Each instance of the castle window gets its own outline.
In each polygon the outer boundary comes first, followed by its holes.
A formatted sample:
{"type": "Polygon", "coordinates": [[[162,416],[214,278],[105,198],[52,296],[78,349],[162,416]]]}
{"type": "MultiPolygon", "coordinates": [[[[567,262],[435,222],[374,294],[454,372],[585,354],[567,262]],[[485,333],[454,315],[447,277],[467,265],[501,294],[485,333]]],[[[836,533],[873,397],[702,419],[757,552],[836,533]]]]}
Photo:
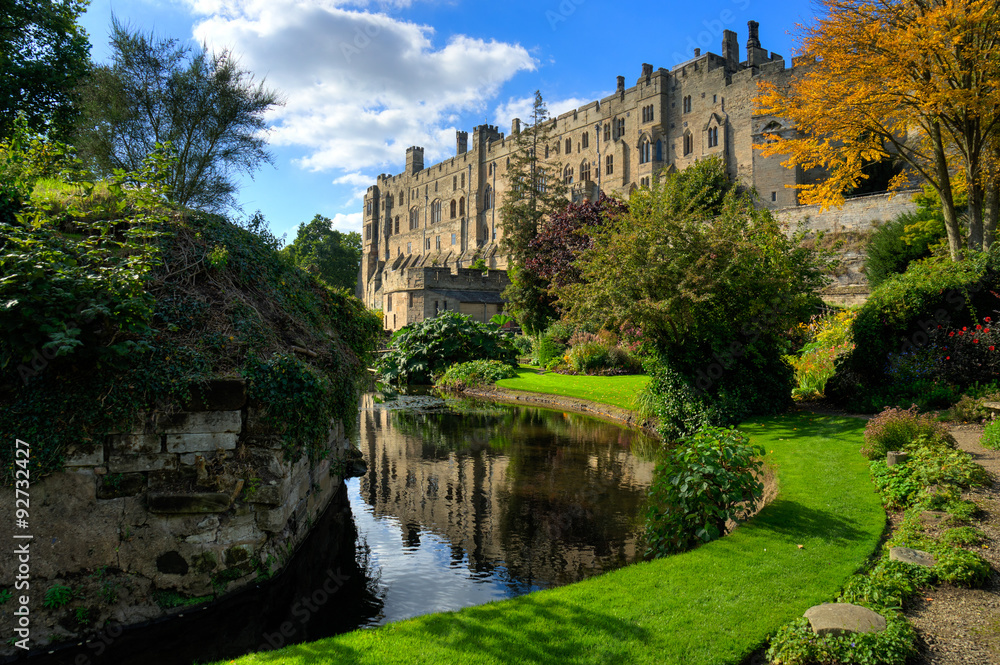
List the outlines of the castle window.
{"type": "Polygon", "coordinates": [[[607,155],[605,163],[606,171],[606,175],[613,175],[614,169],[613,155],[607,155]]]}
{"type": "Polygon", "coordinates": [[[717,94],[713,94],[713,104],[717,103],[718,98],[717,94]]]}
{"type": "Polygon", "coordinates": [[[371,240],[371,224],[366,224],[365,227],[365,236],[366,240],[371,240]]]}
{"type": "Polygon", "coordinates": [[[569,137],[565,141],[565,151],[567,155],[571,153],[572,147],[572,141],[569,137]]]}
{"type": "Polygon", "coordinates": [[[605,123],[604,128],[604,138],[605,142],[610,140],[610,125],[607,123],[605,123]]]}
{"type": "Polygon", "coordinates": [[[371,200],[368,200],[366,206],[366,212],[369,216],[370,215],[372,211],[372,204],[371,200]]]}
{"type": "Polygon", "coordinates": [[[539,168],[536,172],[536,178],[538,185],[538,191],[542,194],[547,194],[547,174],[545,169],[539,168]]]}
{"type": "Polygon", "coordinates": [[[441,204],[440,200],[435,200],[431,206],[431,224],[438,223],[441,221],[441,204]]]}
{"type": "Polygon", "coordinates": [[[453,176],[453,189],[457,189],[458,187],[458,183],[457,185],[458,179],[458,177],[457,176],[453,176]]]}
{"type": "Polygon", "coordinates": [[[396,216],[394,222],[394,232],[395,234],[399,234],[400,230],[399,221],[399,216],[396,216]]]}
{"type": "Polygon", "coordinates": [[[509,156],[506,160],[506,168],[508,168],[509,170],[510,164],[510,159],[509,156]]]}
{"type": "Polygon", "coordinates": [[[564,183],[568,185],[573,183],[573,169],[571,166],[567,166],[564,171],[564,183]]]}
{"type": "Polygon", "coordinates": [[[683,97],[683,113],[687,113],[691,112],[692,108],[692,100],[690,95],[683,97]]]}
{"type": "Polygon", "coordinates": [[[458,213],[461,217],[465,215],[465,200],[462,196],[459,200],[459,209],[458,213]]]}
{"type": "Polygon", "coordinates": [[[415,207],[410,210],[410,214],[409,225],[410,230],[417,229],[419,226],[419,211],[417,207],[415,207]]]}
{"type": "Polygon", "coordinates": [[[429,251],[431,248],[431,241],[428,237],[425,241],[425,250],[429,251]]]}
{"type": "Polygon", "coordinates": [[[656,143],[655,157],[656,161],[663,161],[663,146],[662,141],[658,139],[656,143]]]}
{"type": "Polygon", "coordinates": [[[412,253],[412,244],[411,242],[407,242],[407,253],[408,255],[412,253]]]}
{"type": "Polygon", "coordinates": [[[457,234],[453,233],[451,235],[451,245],[455,245],[456,243],[456,235],[457,234]]]}
{"type": "Polygon", "coordinates": [[[693,152],[693,138],[690,132],[685,132],[683,139],[683,154],[686,156],[693,152]]]}
{"type": "Polygon", "coordinates": [[[436,249],[439,250],[441,249],[441,240],[440,236],[436,236],[435,241],[436,245],[436,249]]]}
{"type": "Polygon", "coordinates": [[[590,164],[589,160],[584,160],[580,166],[580,181],[583,182],[589,181],[591,177],[590,168],[590,164]]]}
{"type": "Polygon", "coordinates": [[[435,183],[435,192],[439,191],[438,190],[438,184],[439,184],[436,180],[435,183]]]}
{"type": "Polygon", "coordinates": [[[772,191],[771,194],[771,200],[772,202],[776,202],[776,196],[777,192],[776,191],[772,191]]]}
{"type": "Polygon", "coordinates": [[[388,312],[392,312],[392,294],[391,293],[387,295],[386,305],[387,303],[387,310],[388,312]]]}
{"type": "Polygon", "coordinates": [[[457,202],[453,199],[450,204],[450,218],[453,219],[456,217],[457,206],[457,202]]]}
{"type": "Polygon", "coordinates": [[[409,307],[413,307],[414,303],[414,296],[413,292],[409,292],[408,297],[409,303],[409,307]]]}
{"type": "Polygon", "coordinates": [[[616,120],[616,137],[619,138],[623,137],[625,133],[625,118],[620,118],[616,120]]]}
{"type": "Polygon", "coordinates": [[[461,184],[460,186],[463,188],[465,187],[465,173],[462,173],[461,176],[460,180],[461,184]]]}
{"type": "Polygon", "coordinates": [[[708,129],[708,147],[714,147],[718,146],[718,127],[713,127],[708,129]]]}
{"type": "Polygon", "coordinates": [[[545,147],[545,158],[548,159],[550,154],[550,148],[547,144],[545,147]]]}
{"type": "Polygon", "coordinates": [[[491,188],[488,184],[484,193],[484,204],[483,206],[484,210],[492,209],[493,205],[493,193],[491,188]]]}
{"type": "Polygon", "coordinates": [[[582,148],[586,150],[589,146],[589,132],[585,132],[582,136],[582,148]]]}
{"type": "Polygon", "coordinates": [[[640,164],[647,163],[651,161],[651,142],[647,139],[643,139],[639,146],[639,160],[640,164]]]}

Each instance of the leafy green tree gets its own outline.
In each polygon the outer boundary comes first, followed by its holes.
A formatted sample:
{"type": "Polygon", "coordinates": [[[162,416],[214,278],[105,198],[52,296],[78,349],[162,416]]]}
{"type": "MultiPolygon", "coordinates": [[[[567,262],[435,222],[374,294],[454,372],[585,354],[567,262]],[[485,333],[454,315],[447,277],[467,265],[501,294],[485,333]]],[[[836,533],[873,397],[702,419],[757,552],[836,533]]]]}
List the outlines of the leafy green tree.
{"type": "Polygon", "coordinates": [[[14,118],[20,113],[24,114],[31,129],[57,140],[67,140],[78,114],[72,90],[88,71],[90,46],[86,32],[78,23],[90,0],[7,0],[0,14],[0,140],[12,137],[14,118]]]}
{"type": "Polygon", "coordinates": [[[331,228],[332,220],[317,213],[309,223],[300,226],[295,240],[282,250],[295,264],[318,277],[330,287],[341,288],[353,291],[357,282],[362,252],[362,240],[359,232],[344,233],[331,228]]]}
{"type": "Polygon", "coordinates": [[[510,164],[505,174],[507,189],[500,211],[500,223],[503,233],[502,248],[509,257],[511,286],[503,293],[508,302],[507,308],[528,332],[540,332],[557,314],[547,293],[548,283],[527,267],[526,262],[531,255],[530,244],[537,235],[543,219],[560,211],[567,206],[567,187],[562,181],[560,163],[542,161],[538,155],[544,154],[546,144],[550,141],[551,125],[548,112],[540,92],[536,91],[530,121],[521,131],[513,136],[514,147],[510,164]]]}
{"type": "Polygon", "coordinates": [[[97,172],[105,176],[117,169],[134,170],[157,144],[171,144],[178,158],[167,183],[170,199],[179,205],[213,212],[236,206],[236,173],[252,174],[262,162],[273,163],[263,134],[267,128],[264,116],[269,109],[282,103],[277,93],[254,81],[253,75],[239,67],[236,56],[229,50],[209,54],[204,47],[195,51],[171,38],[159,38],[133,31],[113,18],[111,34],[112,60],[109,65],[97,67],[80,92],[84,115],[75,143],[86,161],[97,172]]]}

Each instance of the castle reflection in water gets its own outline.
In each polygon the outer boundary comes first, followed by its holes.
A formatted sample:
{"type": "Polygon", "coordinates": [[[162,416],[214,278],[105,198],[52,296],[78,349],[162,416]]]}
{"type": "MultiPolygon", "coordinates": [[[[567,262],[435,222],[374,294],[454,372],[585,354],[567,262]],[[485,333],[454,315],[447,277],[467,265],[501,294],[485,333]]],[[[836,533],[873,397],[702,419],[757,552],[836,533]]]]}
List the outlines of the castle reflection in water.
{"type": "Polygon", "coordinates": [[[501,566],[512,581],[523,587],[550,587],[569,583],[637,561],[645,495],[652,476],[653,464],[636,456],[631,450],[648,450],[653,443],[645,435],[580,415],[529,408],[480,403],[449,408],[426,397],[399,409],[366,395],[362,403],[359,443],[370,470],[360,483],[361,496],[377,517],[392,517],[402,525],[404,546],[418,547],[421,533],[431,532],[451,543],[453,564],[465,561],[473,574],[489,574],[501,566]]]}

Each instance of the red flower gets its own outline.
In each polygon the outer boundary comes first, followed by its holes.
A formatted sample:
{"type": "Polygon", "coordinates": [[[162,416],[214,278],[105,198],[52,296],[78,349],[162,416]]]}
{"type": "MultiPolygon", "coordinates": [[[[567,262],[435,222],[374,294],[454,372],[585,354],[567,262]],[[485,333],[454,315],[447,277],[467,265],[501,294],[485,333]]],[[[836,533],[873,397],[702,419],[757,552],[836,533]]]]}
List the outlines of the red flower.
{"type": "Polygon", "coordinates": [[[978,339],[974,339],[974,343],[978,343],[979,341],[978,339]]]}
{"type": "Polygon", "coordinates": [[[976,325],[976,330],[981,330],[982,328],[983,327],[979,324],[976,325]]]}
{"type": "Polygon", "coordinates": [[[962,331],[966,331],[967,329],[967,327],[963,326],[962,331]]]}
{"type": "Polygon", "coordinates": [[[990,332],[990,328],[986,328],[984,331],[985,334],[988,334],[990,332]]]}
{"type": "Polygon", "coordinates": [[[946,356],[945,360],[950,360],[950,356],[946,356]]]}
{"type": "Polygon", "coordinates": [[[989,345],[989,350],[992,351],[994,351],[995,347],[991,345],[990,347],[989,345]]]}
{"type": "Polygon", "coordinates": [[[952,331],[953,332],[949,332],[949,337],[953,337],[955,333],[952,331]]]}
{"type": "Polygon", "coordinates": [[[984,321],[988,323],[991,322],[991,317],[988,316],[984,318],[984,321]]]}

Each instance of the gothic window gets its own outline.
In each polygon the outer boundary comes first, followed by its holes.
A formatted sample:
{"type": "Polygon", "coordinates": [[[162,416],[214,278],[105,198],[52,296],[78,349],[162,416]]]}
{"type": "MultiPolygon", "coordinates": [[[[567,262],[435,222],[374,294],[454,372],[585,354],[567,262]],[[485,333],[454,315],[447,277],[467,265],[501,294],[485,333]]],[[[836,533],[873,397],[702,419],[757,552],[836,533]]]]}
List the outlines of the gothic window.
{"type": "Polygon", "coordinates": [[[388,312],[392,312],[392,294],[391,293],[387,295],[387,310],[388,312]]]}
{"type": "Polygon", "coordinates": [[[425,250],[430,250],[431,248],[431,242],[430,238],[427,238],[425,241],[425,250]]]}
{"type": "Polygon", "coordinates": [[[616,134],[617,138],[623,137],[625,133],[625,118],[620,118],[616,120],[616,134]]]}
{"type": "Polygon", "coordinates": [[[465,173],[462,173],[460,180],[462,189],[463,188],[465,187],[465,173]]]}
{"type": "Polygon", "coordinates": [[[708,147],[714,147],[718,146],[718,127],[713,127],[708,129],[708,147]]]}
{"type": "Polygon", "coordinates": [[[609,142],[610,138],[610,124],[606,123],[605,122],[604,129],[604,140],[609,142]]]}
{"type": "Polygon", "coordinates": [[[366,205],[366,212],[369,216],[370,215],[372,211],[372,202],[373,201],[369,200],[366,205]]]}
{"type": "Polygon", "coordinates": [[[542,194],[547,194],[547,174],[545,170],[540,167],[536,172],[536,177],[538,185],[538,191],[542,194]]]}
{"type": "Polygon", "coordinates": [[[584,160],[580,166],[580,181],[583,182],[589,181],[591,177],[590,168],[590,164],[589,160],[584,160]]]}
{"type": "Polygon", "coordinates": [[[643,139],[639,146],[639,160],[640,164],[648,163],[651,159],[651,145],[649,139],[643,139]]]}
{"type": "Polygon", "coordinates": [[[453,219],[456,217],[457,207],[457,202],[453,199],[450,204],[450,218],[453,219]]]}
{"type": "Polygon", "coordinates": [[[441,240],[440,236],[436,236],[435,241],[436,245],[436,249],[439,250],[441,249],[441,240]]]}
{"type": "Polygon", "coordinates": [[[400,234],[399,216],[396,216],[394,222],[394,233],[396,234],[400,234]]]}
{"type": "Polygon", "coordinates": [[[441,200],[435,200],[431,206],[431,224],[438,223],[441,221],[441,200]]]}
{"type": "Polygon", "coordinates": [[[585,132],[582,136],[582,148],[586,150],[589,146],[589,132],[585,132]]]}
{"type": "Polygon", "coordinates": [[[411,242],[407,242],[407,253],[408,255],[412,253],[412,244],[411,242]]]}
{"type": "Polygon", "coordinates": [[[693,138],[690,132],[685,132],[683,139],[683,154],[686,156],[693,152],[693,138]]]}
{"type": "Polygon", "coordinates": [[[459,200],[459,208],[458,212],[459,216],[464,216],[465,214],[465,199],[466,198],[462,197],[459,200]]]}
{"type": "Polygon", "coordinates": [[[415,207],[410,210],[409,228],[411,230],[415,229],[419,227],[419,211],[417,207],[415,207]]]}
{"type": "Polygon", "coordinates": [[[366,240],[370,240],[371,238],[371,224],[367,224],[365,227],[365,236],[366,240]]]}
{"type": "Polygon", "coordinates": [[[663,161],[663,146],[662,141],[658,139],[656,143],[655,156],[656,161],[663,161]]]}
{"type": "Polygon", "coordinates": [[[451,245],[455,245],[456,243],[456,235],[457,234],[453,233],[451,235],[451,245]]]}
{"type": "Polygon", "coordinates": [[[571,166],[567,166],[564,171],[564,183],[568,185],[573,183],[573,169],[571,166]]]}
{"type": "Polygon", "coordinates": [[[607,155],[605,162],[606,171],[606,175],[613,175],[614,171],[613,155],[607,155]]]}
{"type": "Polygon", "coordinates": [[[572,147],[572,141],[569,137],[565,141],[565,151],[567,155],[571,153],[572,147]]]}
{"type": "Polygon", "coordinates": [[[691,112],[692,108],[692,99],[690,95],[683,97],[683,113],[687,113],[691,112]]]}
{"type": "Polygon", "coordinates": [[[550,152],[550,148],[547,144],[545,147],[545,158],[548,159],[549,157],[550,152]]]}
{"type": "Polygon", "coordinates": [[[483,206],[484,210],[492,209],[493,205],[493,193],[491,188],[488,184],[484,193],[484,204],[483,206]]]}

